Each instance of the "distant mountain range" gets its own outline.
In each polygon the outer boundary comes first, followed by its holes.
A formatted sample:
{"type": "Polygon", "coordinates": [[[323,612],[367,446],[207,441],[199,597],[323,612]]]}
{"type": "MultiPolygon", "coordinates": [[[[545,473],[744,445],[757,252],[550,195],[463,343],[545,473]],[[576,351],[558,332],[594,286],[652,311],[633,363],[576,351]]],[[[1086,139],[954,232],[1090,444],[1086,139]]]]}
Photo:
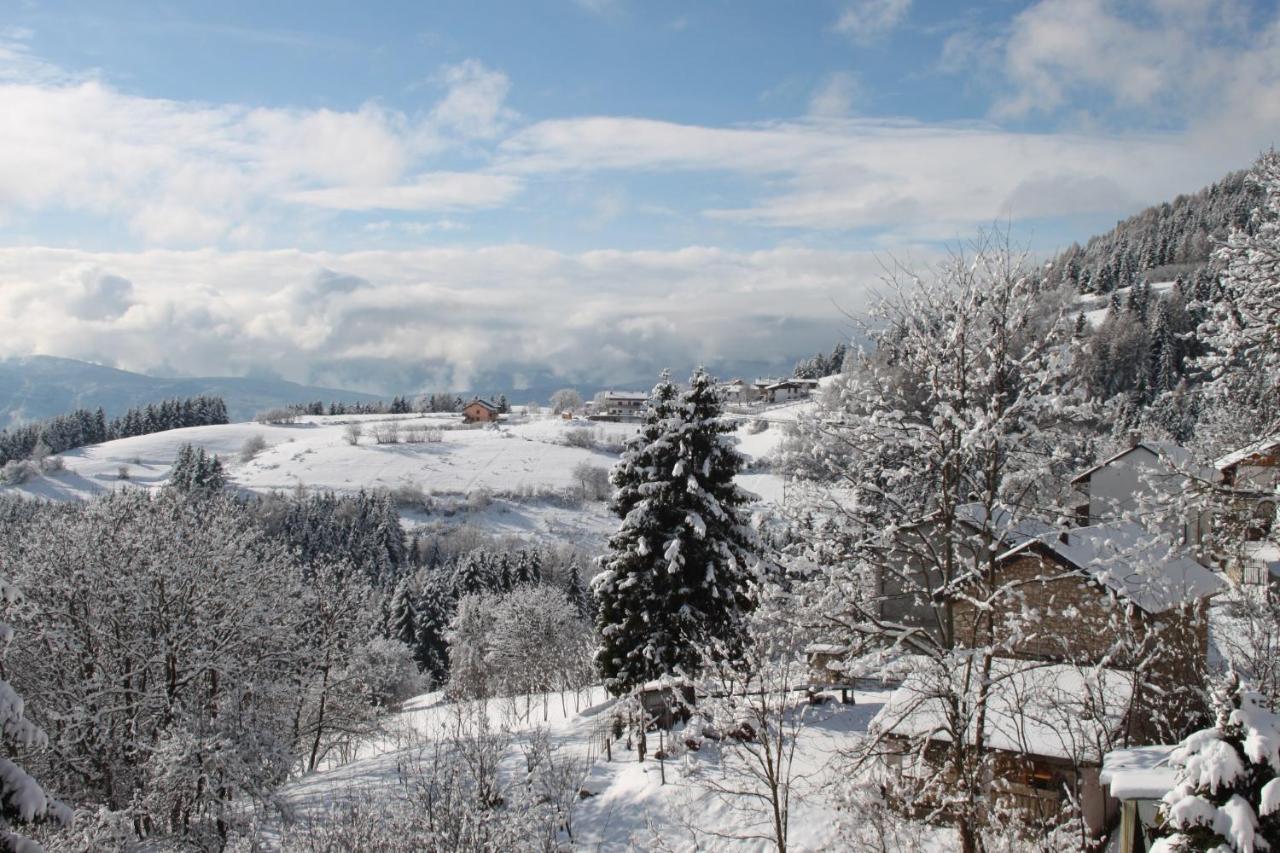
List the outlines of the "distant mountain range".
{"type": "Polygon", "coordinates": [[[160,378],[130,372],[71,359],[48,356],[31,356],[0,360],[0,428],[65,413],[78,408],[103,408],[109,416],[122,414],[128,408],[173,398],[184,398],[199,395],[214,395],[224,398],[232,421],[249,420],[257,412],[270,407],[315,400],[351,402],[370,402],[380,397],[364,393],[303,385],[278,379],[230,377],[160,378]]]}

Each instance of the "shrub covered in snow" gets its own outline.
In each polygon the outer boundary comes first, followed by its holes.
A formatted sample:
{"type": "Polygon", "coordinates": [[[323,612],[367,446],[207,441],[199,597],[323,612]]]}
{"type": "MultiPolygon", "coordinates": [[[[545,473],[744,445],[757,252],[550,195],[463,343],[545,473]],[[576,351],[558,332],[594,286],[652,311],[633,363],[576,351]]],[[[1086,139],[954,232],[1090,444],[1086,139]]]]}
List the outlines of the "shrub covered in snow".
{"type": "Polygon", "coordinates": [[[6,485],[19,485],[27,482],[39,476],[40,471],[38,465],[28,460],[10,460],[0,470],[0,477],[6,485]]]}
{"type": "Polygon", "coordinates": [[[298,416],[298,411],[289,408],[277,407],[258,412],[254,417],[255,422],[263,424],[275,424],[275,425],[296,423],[298,416]]]}
{"type": "Polygon", "coordinates": [[[397,421],[392,420],[382,422],[375,424],[372,431],[376,443],[380,445],[385,444],[395,444],[400,442],[400,428],[397,421]]]}
{"type": "Polygon", "coordinates": [[[1268,710],[1262,697],[1233,682],[1219,701],[1217,725],[1189,735],[1171,755],[1171,763],[1179,770],[1177,786],[1164,797],[1160,811],[1167,836],[1152,846],[1152,853],[1182,853],[1186,851],[1233,851],[1247,853],[1280,850],[1280,716],[1268,710]]]}
{"type": "Polygon", "coordinates": [[[264,437],[260,434],[255,434],[245,439],[241,447],[239,455],[241,462],[246,463],[251,461],[268,446],[264,437]]]}

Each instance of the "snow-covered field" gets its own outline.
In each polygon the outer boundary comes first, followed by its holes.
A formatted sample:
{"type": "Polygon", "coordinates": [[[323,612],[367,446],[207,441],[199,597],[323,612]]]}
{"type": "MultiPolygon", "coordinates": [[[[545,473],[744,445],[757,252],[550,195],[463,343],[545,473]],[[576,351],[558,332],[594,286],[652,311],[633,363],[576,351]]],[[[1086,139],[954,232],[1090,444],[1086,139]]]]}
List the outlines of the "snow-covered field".
{"type": "MultiPolygon", "coordinates": [[[[655,757],[659,737],[653,733],[645,762],[621,743],[615,743],[609,756],[601,750],[613,702],[598,688],[579,696],[580,711],[575,711],[573,694],[546,696],[547,720],[543,719],[541,695],[532,698],[533,713],[524,719],[524,700],[490,699],[487,710],[492,722],[511,737],[500,764],[500,775],[507,780],[517,779],[524,769],[524,752],[537,729],[544,728],[558,748],[587,762],[588,769],[582,787],[590,795],[578,801],[572,816],[572,849],[587,851],[669,850],[674,851],[721,850],[765,851],[774,848],[765,840],[750,837],[760,830],[769,833],[767,803],[748,796],[725,796],[714,789],[748,787],[752,784],[713,743],[661,763],[655,757]]],[[[887,697],[887,691],[856,691],[853,705],[833,703],[801,709],[806,719],[797,736],[789,848],[800,852],[842,848],[841,825],[833,798],[839,788],[841,753],[855,744],[887,697]]],[[[358,757],[317,772],[285,787],[279,795],[298,821],[322,820],[330,809],[377,794],[382,787],[398,784],[401,763],[436,738],[448,737],[451,721],[461,710],[433,692],[408,703],[404,712],[390,721],[388,734],[362,748],[358,757]]]]}
{"type": "MultiPolygon", "coordinates": [[[[587,501],[578,505],[558,499],[576,486],[573,470],[582,463],[609,469],[617,459],[614,449],[636,432],[636,425],[518,416],[497,426],[465,426],[457,414],[410,415],[308,416],[290,424],[241,423],[180,429],[93,445],[61,454],[65,468],[4,489],[44,499],[76,500],[123,488],[157,488],[165,482],[181,445],[190,444],[222,458],[231,486],[258,493],[298,490],[348,492],[383,489],[438,498],[419,510],[410,502],[401,505],[409,522],[469,523],[497,532],[557,539],[602,541],[617,525],[602,501],[587,501]],[[402,432],[401,443],[377,444],[373,432],[393,420],[402,432]],[[413,426],[439,430],[439,441],[405,443],[404,432],[413,426]],[[249,461],[240,460],[240,450],[252,437],[261,437],[267,446],[249,461]],[[585,431],[598,444],[596,449],[568,445],[569,436],[585,431]],[[347,426],[359,421],[364,433],[355,446],[346,439],[347,426]]],[[[785,425],[810,403],[794,403],[769,408],[757,416],[741,416],[740,449],[754,460],[767,460],[782,441],[785,425]],[[752,434],[745,425],[755,417],[768,422],[768,429],[752,434]]],[[[781,501],[782,478],[758,469],[742,476],[742,485],[767,501],[781,501]]]]}

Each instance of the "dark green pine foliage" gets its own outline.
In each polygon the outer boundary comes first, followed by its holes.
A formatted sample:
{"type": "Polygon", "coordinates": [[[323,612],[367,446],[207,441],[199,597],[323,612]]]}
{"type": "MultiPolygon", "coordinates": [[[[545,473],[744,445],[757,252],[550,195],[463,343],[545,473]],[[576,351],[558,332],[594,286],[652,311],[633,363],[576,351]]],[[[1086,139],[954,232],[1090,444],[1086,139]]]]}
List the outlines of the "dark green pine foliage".
{"type": "Polygon", "coordinates": [[[653,390],[645,422],[611,476],[617,490],[612,509],[623,520],[601,560],[602,570],[593,583],[602,643],[596,661],[609,690],[619,696],[659,676],[695,673],[706,659],[731,657],[740,642],[744,616],[750,607],[749,589],[755,568],[757,540],[743,513],[751,497],[736,486],[734,478],[744,463],[727,435],[733,429],[722,417],[715,379],[699,368],[691,378],[689,390],[678,398],[666,374],[653,390]]]}
{"type": "Polygon", "coordinates": [[[189,444],[185,444],[180,447],[173,467],[170,472],[168,482],[171,487],[185,493],[209,493],[221,490],[227,484],[221,460],[215,455],[206,454],[204,448],[195,448],[189,444]]]}
{"type": "Polygon", "coordinates": [[[566,596],[580,618],[586,618],[588,614],[588,598],[585,587],[582,581],[578,563],[575,559],[570,565],[567,582],[566,596]]]}
{"type": "Polygon", "coordinates": [[[1171,754],[1170,763],[1179,770],[1177,785],[1162,799],[1158,834],[1164,836],[1164,851],[1244,851],[1280,850],[1280,716],[1270,711],[1265,698],[1242,687],[1233,674],[1226,690],[1216,698],[1218,710],[1216,727],[1192,733],[1171,754]]]}

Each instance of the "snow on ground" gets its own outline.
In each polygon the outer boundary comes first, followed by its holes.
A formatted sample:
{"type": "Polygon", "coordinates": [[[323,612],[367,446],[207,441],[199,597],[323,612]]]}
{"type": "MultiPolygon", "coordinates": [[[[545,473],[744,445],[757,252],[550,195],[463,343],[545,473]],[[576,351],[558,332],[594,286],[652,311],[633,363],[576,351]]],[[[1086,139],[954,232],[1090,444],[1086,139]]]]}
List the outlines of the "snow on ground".
{"type": "MultiPolygon", "coordinates": [[[[637,762],[635,752],[615,751],[612,762],[598,759],[584,787],[596,795],[582,801],[573,816],[575,849],[601,852],[658,849],[677,851],[712,850],[768,851],[776,848],[769,841],[751,836],[771,834],[767,803],[747,797],[718,794],[715,787],[761,790],[718,746],[708,740],[698,752],[687,752],[662,766],[652,756],[659,742],[653,734],[646,762],[637,762]]],[[[890,691],[855,691],[853,705],[829,704],[801,708],[806,720],[798,735],[791,777],[795,782],[789,825],[789,850],[804,851],[842,849],[839,816],[830,797],[837,792],[842,777],[841,752],[855,746],[890,691]]]]}
{"type": "MultiPolygon", "coordinates": [[[[187,428],[112,441],[61,453],[66,470],[39,476],[22,485],[0,487],[27,496],[55,500],[79,500],[123,488],[156,488],[163,485],[181,446],[190,443],[222,458],[231,486],[258,493],[295,490],[349,492],[385,489],[411,496],[420,492],[428,501],[402,500],[401,511],[409,524],[474,525],[492,532],[600,545],[615,528],[617,521],[602,501],[575,502],[563,499],[577,484],[572,472],[580,462],[607,469],[617,461],[617,449],[638,430],[638,424],[566,420],[556,416],[513,417],[497,426],[465,426],[455,414],[305,416],[290,424],[243,423],[187,428]],[[373,433],[388,421],[395,421],[402,431],[419,426],[439,431],[439,442],[377,444],[373,433]],[[254,459],[243,462],[238,455],[247,440],[259,435],[267,445],[254,459]],[[355,447],[346,438],[347,424],[359,422],[364,433],[355,447]],[[569,437],[584,433],[596,447],[569,446],[569,437]]],[[[780,503],[784,494],[783,479],[770,471],[770,460],[776,453],[791,422],[812,403],[801,401],[764,408],[750,415],[737,415],[739,448],[751,461],[751,471],[741,476],[741,484],[767,502],[780,503]]]]}
{"type": "MultiPolygon", "coordinates": [[[[650,849],[762,851],[773,849],[768,841],[750,837],[758,831],[769,833],[767,803],[747,797],[718,794],[713,786],[740,788],[753,786],[730,755],[708,740],[701,749],[661,763],[654,757],[659,743],[657,734],[650,736],[648,756],[643,763],[621,742],[614,743],[611,758],[601,750],[613,703],[598,687],[579,696],[580,711],[574,711],[573,694],[532,696],[532,713],[525,717],[526,699],[494,699],[486,704],[491,721],[510,732],[511,739],[501,763],[502,777],[513,780],[523,767],[523,753],[536,729],[543,726],[559,749],[587,760],[590,767],[583,788],[592,795],[579,801],[573,813],[573,850],[608,852],[650,849]],[[547,719],[543,721],[542,700],[546,698],[547,719]]],[[[790,823],[790,849],[798,851],[836,850],[848,845],[832,797],[845,777],[840,754],[855,745],[889,694],[886,690],[854,691],[854,704],[798,705],[806,719],[797,739],[792,778],[795,782],[790,823]]],[[[356,755],[288,785],[279,796],[299,820],[322,819],[329,809],[370,796],[398,782],[401,763],[435,738],[446,737],[459,706],[446,702],[440,693],[429,693],[407,703],[403,711],[391,720],[386,734],[362,746],[356,755]]]]}
{"type": "MultiPolygon", "coordinates": [[[[1077,300],[1076,309],[1083,312],[1090,327],[1096,329],[1101,326],[1107,315],[1110,296],[1084,296],[1077,300]]],[[[1172,281],[1150,283],[1153,295],[1166,296],[1176,283],[1172,281]]],[[[1116,290],[1123,305],[1130,287],[1123,287],[1116,290]]]]}

